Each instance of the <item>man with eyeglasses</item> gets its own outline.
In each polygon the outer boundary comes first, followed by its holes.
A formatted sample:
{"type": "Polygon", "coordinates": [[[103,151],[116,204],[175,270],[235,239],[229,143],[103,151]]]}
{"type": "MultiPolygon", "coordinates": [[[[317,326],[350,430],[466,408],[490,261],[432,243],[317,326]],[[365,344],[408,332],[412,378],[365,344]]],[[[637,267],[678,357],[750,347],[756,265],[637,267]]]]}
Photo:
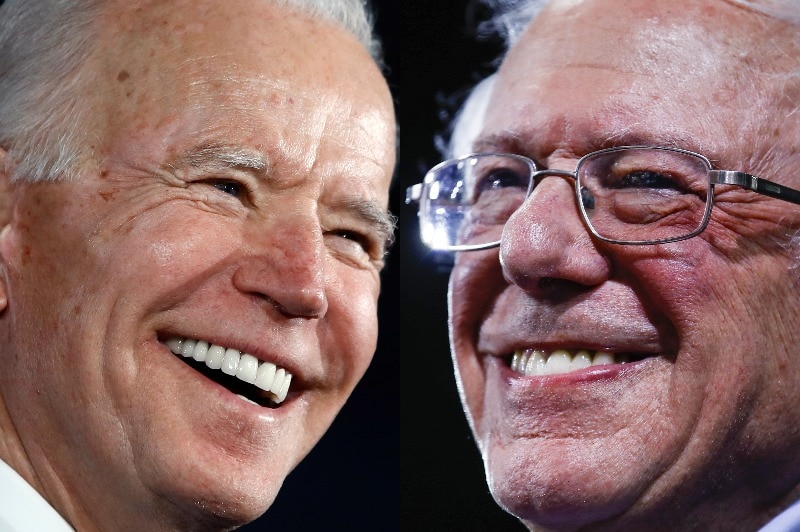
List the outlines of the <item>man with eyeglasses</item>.
{"type": "MultiPolygon", "coordinates": [[[[430,247],[456,253],[450,281],[450,335],[461,396],[484,461],[489,486],[497,502],[533,530],[800,530],[800,428],[799,287],[800,171],[800,4],[709,0],[554,0],[546,4],[513,45],[500,68],[472,154],[439,164],[407,196],[419,204],[421,236],[430,247]]],[[[538,11],[538,4],[516,2],[518,10],[538,11]]]]}

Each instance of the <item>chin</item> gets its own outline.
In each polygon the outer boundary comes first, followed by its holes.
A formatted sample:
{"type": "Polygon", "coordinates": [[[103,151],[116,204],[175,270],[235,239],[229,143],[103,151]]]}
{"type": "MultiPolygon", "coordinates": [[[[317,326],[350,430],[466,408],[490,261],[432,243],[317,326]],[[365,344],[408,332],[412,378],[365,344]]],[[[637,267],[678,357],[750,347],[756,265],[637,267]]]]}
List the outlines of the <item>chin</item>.
{"type": "Polygon", "coordinates": [[[185,530],[204,529],[203,523],[211,528],[226,530],[236,528],[251,522],[262,516],[272,506],[281,485],[267,487],[260,485],[250,489],[246,486],[219,486],[215,493],[206,492],[201,494],[184,493],[172,498],[172,502],[182,509],[186,522],[179,525],[179,529],[185,530]]]}
{"type": "Polygon", "coordinates": [[[246,463],[240,457],[216,456],[216,458],[190,461],[182,460],[177,463],[161,462],[148,472],[151,482],[145,482],[153,493],[163,502],[160,506],[167,520],[174,522],[173,529],[183,530],[208,529],[226,530],[241,526],[258,518],[270,508],[291,468],[283,461],[254,459],[246,463]],[[154,477],[149,475],[158,472],[154,477]]]}
{"type": "Polygon", "coordinates": [[[562,449],[543,449],[531,442],[518,442],[500,448],[496,447],[484,456],[488,484],[495,501],[507,512],[517,517],[533,529],[540,527],[555,530],[577,530],[590,524],[609,520],[621,514],[635,502],[635,498],[621,488],[624,484],[617,475],[608,476],[603,474],[604,467],[600,464],[589,464],[586,460],[576,459],[566,447],[561,445],[562,449]]]}

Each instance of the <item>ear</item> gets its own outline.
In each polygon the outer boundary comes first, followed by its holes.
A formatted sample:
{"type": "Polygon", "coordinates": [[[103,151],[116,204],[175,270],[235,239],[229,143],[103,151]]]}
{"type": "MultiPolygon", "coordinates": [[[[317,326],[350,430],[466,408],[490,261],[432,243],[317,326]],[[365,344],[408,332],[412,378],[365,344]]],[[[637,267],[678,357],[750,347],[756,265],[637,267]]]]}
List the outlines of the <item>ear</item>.
{"type": "Polygon", "coordinates": [[[7,252],[11,235],[10,227],[12,202],[11,195],[11,187],[9,182],[9,178],[11,174],[11,164],[7,153],[4,149],[0,148],[0,317],[4,313],[8,306],[8,299],[7,252]]]}

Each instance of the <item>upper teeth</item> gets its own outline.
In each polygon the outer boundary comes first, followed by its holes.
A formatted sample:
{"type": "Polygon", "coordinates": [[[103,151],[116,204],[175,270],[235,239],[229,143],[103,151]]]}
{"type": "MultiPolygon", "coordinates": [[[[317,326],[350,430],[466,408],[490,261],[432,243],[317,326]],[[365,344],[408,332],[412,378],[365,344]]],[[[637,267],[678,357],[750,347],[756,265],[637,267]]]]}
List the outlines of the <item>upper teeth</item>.
{"type": "Polygon", "coordinates": [[[515,350],[511,362],[511,370],[527,376],[553,375],[565,373],[597,365],[626,363],[629,358],[623,354],[593,351],[583,349],[574,351],[558,350],[549,353],[543,350],[535,349],[515,350]]]}
{"type": "Polygon", "coordinates": [[[165,343],[174,354],[193,359],[199,362],[204,362],[210,369],[219,369],[224,373],[234,376],[241,380],[254,385],[263,390],[269,392],[274,402],[279,403],[283,402],[286,397],[292,378],[292,374],[270,362],[260,361],[253,356],[231,348],[227,348],[212,344],[205,341],[188,338],[170,338],[165,343]]]}

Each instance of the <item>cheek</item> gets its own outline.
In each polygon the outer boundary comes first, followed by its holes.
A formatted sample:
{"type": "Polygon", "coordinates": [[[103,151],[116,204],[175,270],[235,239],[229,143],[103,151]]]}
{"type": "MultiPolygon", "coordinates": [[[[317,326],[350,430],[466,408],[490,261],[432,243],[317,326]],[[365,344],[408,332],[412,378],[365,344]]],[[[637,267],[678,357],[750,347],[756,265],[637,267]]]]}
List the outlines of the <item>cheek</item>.
{"type": "Polygon", "coordinates": [[[697,399],[698,421],[700,427],[711,432],[726,431],[725,424],[737,425],[735,419],[764,417],[764,409],[752,409],[752,402],[765,399],[767,404],[775,397],[786,393],[781,387],[792,386],[800,382],[800,376],[785,372],[794,356],[794,347],[800,338],[793,321],[800,311],[794,297],[786,297],[795,292],[796,286],[786,275],[788,265],[785,259],[771,254],[750,255],[747,259],[733,260],[725,254],[699,248],[709,244],[699,238],[687,242],[691,252],[681,253],[682,259],[642,261],[635,263],[634,274],[642,280],[643,299],[655,302],[657,311],[667,316],[677,339],[677,354],[674,364],[674,383],[683,408],[689,410],[692,396],[697,399]]]}
{"type": "Polygon", "coordinates": [[[793,298],[786,298],[797,287],[785,276],[789,266],[785,259],[771,254],[748,254],[747,258],[736,258],[714,249],[700,237],[687,242],[687,247],[674,258],[661,257],[636,261],[630,271],[639,279],[643,301],[652,302],[654,312],[665,315],[672,324],[681,343],[692,342],[695,348],[714,352],[735,354],[762,338],[776,336],[763,334],[778,327],[788,316],[795,315],[789,308],[794,308],[793,298]]]}
{"type": "Polygon", "coordinates": [[[245,248],[243,234],[238,221],[195,209],[165,206],[155,208],[125,224],[115,226],[91,238],[89,252],[97,269],[96,279],[123,295],[129,306],[141,305],[136,314],[167,308],[189,297],[206,283],[208,279],[225,270],[245,248]]]}
{"type": "Polygon", "coordinates": [[[377,315],[377,300],[380,288],[380,283],[377,274],[351,267],[332,258],[326,269],[326,287],[328,302],[328,312],[324,320],[324,334],[321,339],[323,353],[329,353],[333,350],[340,356],[326,357],[330,364],[338,367],[348,388],[352,389],[364,373],[373,357],[377,343],[378,328],[377,315]]]}
{"type": "Polygon", "coordinates": [[[475,348],[480,327],[491,311],[492,303],[508,286],[503,279],[497,251],[491,251],[463,253],[458,256],[450,278],[448,296],[450,339],[459,391],[462,401],[467,407],[469,421],[474,430],[479,427],[483,414],[483,401],[486,379],[484,370],[475,348]]]}
{"type": "Polygon", "coordinates": [[[453,339],[457,342],[470,342],[476,339],[479,326],[491,310],[492,303],[508,285],[503,278],[497,249],[488,251],[468,252],[458,254],[449,281],[449,310],[453,339]]]}

